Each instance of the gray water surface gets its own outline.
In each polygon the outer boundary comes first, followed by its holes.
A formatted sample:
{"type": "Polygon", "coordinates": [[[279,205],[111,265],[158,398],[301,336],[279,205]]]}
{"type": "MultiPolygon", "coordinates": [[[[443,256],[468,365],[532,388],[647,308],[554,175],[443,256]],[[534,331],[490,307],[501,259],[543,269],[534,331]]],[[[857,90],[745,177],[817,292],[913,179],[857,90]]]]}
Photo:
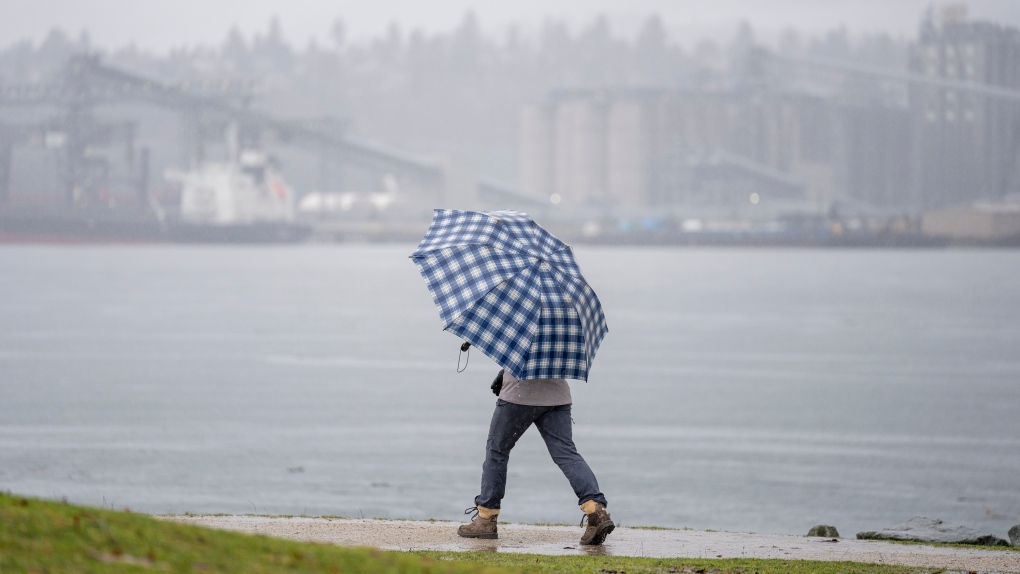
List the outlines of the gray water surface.
{"type": "MultiPolygon", "coordinates": [[[[0,246],[0,490],[159,513],[258,513],[456,519],[477,493],[488,421],[495,399],[487,388],[498,367],[475,352],[465,373],[455,373],[459,341],[441,330],[437,312],[409,255],[414,245],[264,247],[104,246],[0,246]]],[[[576,443],[597,474],[617,523],[800,534],[817,523],[835,524],[844,535],[899,523],[919,513],[1004,535],[1020,514],[1020,251],[836,251],[577,247],[577,260],[603,302],[610,328],[587,383],[572,383],[576,443]]],[[[569,523],[581,518],[572,492],[532,429],[513,452],[503,516],[507,521],[569,523]]]]}

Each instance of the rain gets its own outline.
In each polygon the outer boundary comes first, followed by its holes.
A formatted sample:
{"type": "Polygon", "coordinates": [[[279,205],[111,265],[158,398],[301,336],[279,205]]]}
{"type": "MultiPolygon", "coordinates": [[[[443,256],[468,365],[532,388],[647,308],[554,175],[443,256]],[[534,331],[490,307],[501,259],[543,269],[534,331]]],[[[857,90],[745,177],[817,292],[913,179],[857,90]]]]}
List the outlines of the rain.
{"type": "MultiPolygon", "coordinates": [[[[569,379],[573,439],[597,478],[617,525],[802,535],[815,525],[836,525],[844,537],[929,516],[1003,537],[1020,519],[1020,304],[1020,5],[1009,0],[808,2],[522,1],[512,3],[380,1],[376,3],[10,0],[0,33],[0,492],[157,514],[264,514],[460,521],[478,495],[498,373],[508,371],[515,381],[569,379]],[[462,217],[451,230],[439,229],[444,217],[462,217]]],[[[524,433],[510,457],[499,521],[574,525],[579,499],[535,428],[524,433]]]]}

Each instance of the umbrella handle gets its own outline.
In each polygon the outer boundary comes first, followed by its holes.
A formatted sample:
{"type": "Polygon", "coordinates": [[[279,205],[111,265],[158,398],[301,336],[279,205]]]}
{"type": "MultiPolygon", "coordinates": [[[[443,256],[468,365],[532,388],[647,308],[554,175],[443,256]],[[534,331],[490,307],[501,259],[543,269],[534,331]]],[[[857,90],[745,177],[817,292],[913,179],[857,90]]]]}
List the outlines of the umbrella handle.
{"type": "Polygon", "coordinates": [[[464,342],[460,348],[460,352],[458,355],[458,359],[457,372],[459,373],[464,371],[467,367],[469,362],[470,352],[470,346],[471,346],[469,342],[464,342]],[[467,353],[464,364],[463,368],[460,367],[461,355],[466,352],[467,353]]]}

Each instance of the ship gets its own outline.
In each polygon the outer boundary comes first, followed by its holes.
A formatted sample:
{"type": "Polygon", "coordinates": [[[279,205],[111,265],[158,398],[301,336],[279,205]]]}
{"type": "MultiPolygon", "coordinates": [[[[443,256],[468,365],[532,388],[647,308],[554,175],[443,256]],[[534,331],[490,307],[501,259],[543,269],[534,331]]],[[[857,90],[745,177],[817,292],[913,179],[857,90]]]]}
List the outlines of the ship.
{"type": "Polygon", "coordinates": [[[296,221],[296,194],[265,152],[253,148],[230,154],[230,160],[223,162],[202,162],[187,170],[171,169],[166,171],[164,179],[174,187],[170,197],[177,200],[169,205],[150,195],[145,201],[130,204],[102,201],[93,201],[67,205],[7,205],[0,209],[0,242],[60,243],[96,243],[178,242],[189,243],[291,243],[303,241],[309,236],[312,228],[296,221]]]}
{"type": "Polygon", "coordinates": [[[295,193],[272,163],[268,155],[261,150],[247,149],[238,153],[231,162],[205,162],[188,171],[170,169],[165,175],[167,180],[180,185],[180,204],[176,222],[168,228],[168,239],[185,242],[297,242],[306,239],[312,229],[295,221],[295,193]]]}

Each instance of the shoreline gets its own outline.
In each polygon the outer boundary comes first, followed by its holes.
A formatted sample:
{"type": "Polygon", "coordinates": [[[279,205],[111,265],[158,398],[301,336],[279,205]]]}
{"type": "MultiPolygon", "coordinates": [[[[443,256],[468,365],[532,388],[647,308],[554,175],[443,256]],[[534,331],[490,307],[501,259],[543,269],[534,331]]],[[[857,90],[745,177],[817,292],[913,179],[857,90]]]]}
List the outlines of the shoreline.
{"type": "Polygon", "coordinates": [[[577,544],[582,528],[567,526],[546,526],[504,523],[499,526],[500,538],[496,540],[479,540],[459,538],[455,531],[460,522],[235,515],[153,515],[158,519],[213,528],[302,541],[349,546],[373,547],[385,550],[410,551],[505,552],[551,555],[580,555],[664,558],[750,558],[796,560],[843,561],[969,571],[1020,573],[1020,551],[992,547],[912,544],[850,538],[835,539],[785,535],[627,527],[618,527],[602,546],[584,547],[577,544]]]}

